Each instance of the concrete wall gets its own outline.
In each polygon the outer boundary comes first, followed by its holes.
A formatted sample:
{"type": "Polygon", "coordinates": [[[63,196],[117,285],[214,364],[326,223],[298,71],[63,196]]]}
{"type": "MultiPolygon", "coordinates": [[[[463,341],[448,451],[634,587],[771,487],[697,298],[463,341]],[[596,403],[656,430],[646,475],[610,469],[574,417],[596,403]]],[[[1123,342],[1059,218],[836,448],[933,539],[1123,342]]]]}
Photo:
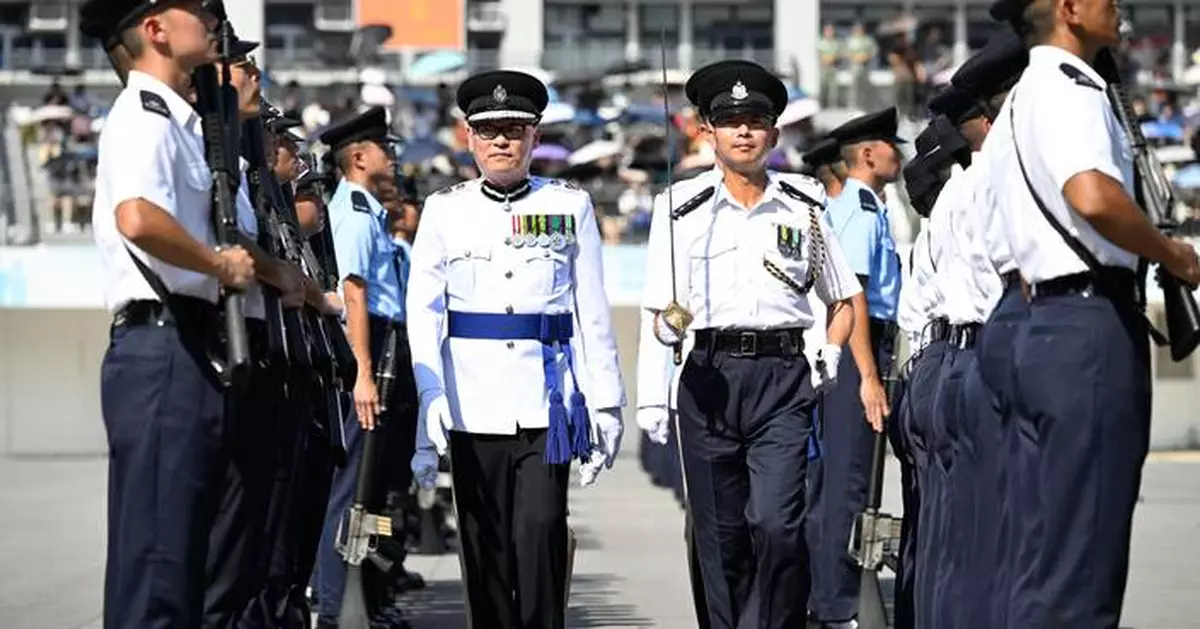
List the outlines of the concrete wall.
{"type": "MultiPolygon", "coordinates": [[[[106,346],[109,317],[103,311],[84,309],[70,310],[0,309],[0,434],[3,438],[0,453],[15,455],[79,455],[105,453],[105,435],[100,412],[100,363],[106,346]]],[[[1156,379],[1152,447],[1158,450],[1200,446],[1200,416],[1194,410],[1199,391],[1196,378],[1196,356],[1186,367],[1164,365],[1159,357],[1161,367],[1179,377],[1165,378],[1161,370],[1156,379]]],[[[629,406],[626,410],[627,431],[637,431],[634,415],[637,397],[635,372],[639,322],[636,307],[617,307],[613,314],[629,406]]]]}

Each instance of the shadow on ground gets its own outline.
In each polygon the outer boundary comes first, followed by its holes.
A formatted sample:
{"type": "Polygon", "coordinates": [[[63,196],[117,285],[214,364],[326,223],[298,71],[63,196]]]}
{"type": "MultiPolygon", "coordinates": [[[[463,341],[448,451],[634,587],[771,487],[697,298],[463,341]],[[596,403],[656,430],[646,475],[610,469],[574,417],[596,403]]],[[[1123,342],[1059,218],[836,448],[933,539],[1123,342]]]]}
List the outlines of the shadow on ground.
{"type": "MultiPolygon", "coordinates": [[[[620,602],[620,590],[619,579],[608,575],[585,574],[575,576],[572,582],[570,604],[567,616],[567,626],[574,629],[629,628],[647,628],[655,625],[652,620],[638,613],[633,605],[620,602]]],[[[468,629],[464,612],[462,582],[446,580],[429,582],[426,588],[406,598],[403,605],[406,616],[415,629],[468,629]]]]}

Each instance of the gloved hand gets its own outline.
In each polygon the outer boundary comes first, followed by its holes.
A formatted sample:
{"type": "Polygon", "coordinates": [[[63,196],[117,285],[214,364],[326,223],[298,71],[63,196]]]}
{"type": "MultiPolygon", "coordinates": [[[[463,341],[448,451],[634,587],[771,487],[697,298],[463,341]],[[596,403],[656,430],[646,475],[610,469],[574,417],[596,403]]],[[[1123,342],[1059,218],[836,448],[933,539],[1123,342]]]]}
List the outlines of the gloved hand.
{"type": "Polygon", "coordinates": [[[685,335],[685,331],[676,330],[666,323],[661,314],[655,314],[654,319],[653,328],[655,336],[662,344],[670,346],[682,342],[685,335]]]}
{"type": "Polygon", "coordinates": [[[429,442],[439,455],[445,454],[447,447],[447,432],[453,428],[454,424],[444,392],[437,390],[430,390],[420,394],[420,404],[419,419],[420,423],[425,429],[429,442]]]}
{"type": "Polygon", "coordinates": [[[439,471],[439,455],[433,447],[425,447],[416,449],[409,465],[421,490],[432,490],[436,488],[439,471]]]}
{"type": "Polygon", "coordinates": [[[637,408],[636,418],[640,428],[646,432],[652,442],[661,445],[666,445],[671,429],[669,412],[665,406],[647,406],[637,408]]]}
{"type": "Polygon", "coordinates": [[[605,467],[611,468],[620,449],[623,427],[621,412],[619,408],[609,408],[605,409],[598,409],[593,415],[592,424],[594,437],[593,442],[598,450],[603,454],[605,467]]]}
{"type": "Polygon", "coordinates": [[[830,388],[836,383],[842,348],[833,344],[825,344],[817,353],[811,372],[811,381],[815,391],[819,391],[830,388]]]}
{"type": "Polygon", "coordinates": [[[579,469],[580,477],[580,486],[585,488],[594,484],[598,476],[605,467],[606,455],[598,449],[593,451],[588,461],[581,464],[579,469]]]}

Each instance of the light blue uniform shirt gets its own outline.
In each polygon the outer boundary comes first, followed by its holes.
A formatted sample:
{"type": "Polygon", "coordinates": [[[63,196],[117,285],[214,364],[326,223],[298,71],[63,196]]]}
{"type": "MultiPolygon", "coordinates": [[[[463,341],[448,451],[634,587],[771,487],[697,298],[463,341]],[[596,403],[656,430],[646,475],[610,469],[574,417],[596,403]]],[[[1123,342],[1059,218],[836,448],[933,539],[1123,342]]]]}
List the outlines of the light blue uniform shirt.
{"type": "Polygon", "coordinates": [[[395,245],[390,234],[387,211],[365,188],[343,179],[339,184],[328,206],[336,256],[341,281],[353,277],[361,278],[367,284],[367,307],[369,314],[396,321],[405,321],[404,303],[399,279],[395,245]]]}
{"type": "Polygon", "coordinates": [[[825,226],[837,238],[854,273],[869,278],[865,288],[869,316],[873,318],[896,321],[900,292],[901,270],[895,242],[891,234],[886,206],[875,192],[858,179],[848,178],[840,195],[829,203],[822,217],[825,226]]]}

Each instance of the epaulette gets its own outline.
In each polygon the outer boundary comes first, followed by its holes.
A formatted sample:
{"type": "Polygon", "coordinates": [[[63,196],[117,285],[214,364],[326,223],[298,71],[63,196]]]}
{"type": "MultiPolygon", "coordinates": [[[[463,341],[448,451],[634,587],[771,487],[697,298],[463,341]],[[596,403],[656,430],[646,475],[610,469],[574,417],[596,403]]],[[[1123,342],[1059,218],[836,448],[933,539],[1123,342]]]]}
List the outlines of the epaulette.
{"type": "Polygon", "coordinates": [[[781,190],[789,196],[795,199],[817,208],[822,208],[823,204],[800,190],[788,182],[780,179],[778,183],[781,190]]]}
{"type": "Polygon", "coordinates": [[[1065,62],[1059,65],[1059,69],[1069,78],[1073,80],[1076,84],[1094,89],[1098,91],[1104,90],[1097,84],[1079,68],[1065,62]]]}
{"type": "Polygon", "coordinates": [[[140,93],[141,102],[144,110],[161,115],[166,118],[170,119],[170,112],[167,104],[163,97],[156,93],[146,90],[141,90],[140,93]]]}
{"type": "Polygon", "coordinates": [[[864,189],[859,189],[859,198],[861,209],[868,212],[877,213],[878,209],[875,196],[871,191],[864,189]]]}
{"type": "Polygon", "coordinates": [[[351,199],[353,210],[356,211],[371,214],[371,207],[366,194],[360,191],[355,191],[351,193],[351,199]]]}
{"type": "Polygon", "coordinates": [[[715,186],[708,186],[679,206],[671,211],[671,218],[676,220],[684,216],[693,211],[715,194],[716,190],[715,186]]]}
{"type": "Polygon", "coordinates": [[[430,196],[448,194],[462,189],[471,181],[467,180],[440,189],[432,193],[430,196]]]}

